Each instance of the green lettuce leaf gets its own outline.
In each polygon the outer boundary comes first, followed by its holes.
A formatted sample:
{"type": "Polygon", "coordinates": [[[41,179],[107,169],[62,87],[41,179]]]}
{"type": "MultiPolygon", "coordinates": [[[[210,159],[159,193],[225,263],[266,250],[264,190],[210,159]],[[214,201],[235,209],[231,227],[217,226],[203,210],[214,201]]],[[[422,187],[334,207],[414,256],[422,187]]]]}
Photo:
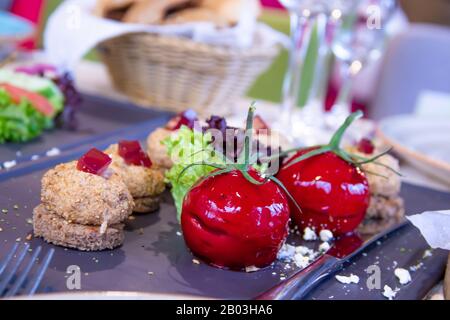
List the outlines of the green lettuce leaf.
{"type": "Polygon", "coordinates": [[[14,104],[5,90],[0,89],[0,143],[11,142],[23,142],[28,141],[40,135],[45,129],[53,128],[53,121],[36,110],[27,100],[23,100],[18,104],[14,104]]]}
{"type": "Polygon", "coordinates": [[[167,148],[169,155],[174,163],[174,165],[170,170],[166,172],[166,180],[171,183],[172,187],[171,192],[174,199],[177,212],[177,217],[180,222],[182,205],[184,198],[187,193],[195,183],[215,169],[212,167],[204,165],[194,166],[186,170],[184,174],[180,177],[181,172],[189,165],[194,163],[207,162],[217,164],[225,164],[222,156],[216,152],[211,144],[211,135],[192,130],[183,125],[176,134],[168,138],[162,142],[167,148]]]}
{"type": "Polygon", "coordinates": [[[0,69],[0,83],[7,83],[18,87],[24,89],[37,93],[47,98],[52,105],[54,109],[57,113],[61,111],[64,107],[64,96],[56,84],[52,81],[43,77],[34,76],[22,73],[16,72],[6,69],[0,69]]]}

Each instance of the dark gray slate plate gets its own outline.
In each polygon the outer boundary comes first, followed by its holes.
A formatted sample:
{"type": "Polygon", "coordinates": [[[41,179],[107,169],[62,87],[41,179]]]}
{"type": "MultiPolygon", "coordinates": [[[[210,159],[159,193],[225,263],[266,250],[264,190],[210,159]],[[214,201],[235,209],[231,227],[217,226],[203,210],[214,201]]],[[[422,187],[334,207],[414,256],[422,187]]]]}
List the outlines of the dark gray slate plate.
{"type": "MultiPolygon", "coordinates": [[[[236,272],[217,269],[206,265],[193,263],[193,258],[185,246],[182,237],[176,234],[180,229],[175,217],[175,209],[168,194],[159,212],[154,214],[139,216],[127,226],[125,244],[116,250],[91,253],[86,253],[57,247],[54,258],[41,286],[40,292],[56,292],[67,291],[66,282],[66,268],[71,265],[78,265],[82,269],[81,289],[88,291],[109,290],[188,294],[210,297],[232,299],[248,299],[256,296],[279,282],[281,273],[289,274],[280,262],[266,269],[252,273],[236,272]]],[[[364,269],[370,264],[378,263],[383,272],[383,283],[388,283],[395,287],[392,265],[396,260],[399,266],[407,266],[417,263],[427,246],[423,239],[410,224],[388,239],[382,239],[379,245],[368,248],[366,257],[362,255],[355,258],[349,265],[344,274],[352,272],[361,276],[361,284],[344,287],[332,278],[322,284],[309,298],[314,299],[327,299],[331,297],[338,299],[354,298],[361,299],[377,299],[382,297],[378,290],[368,291],[365,287],[364,269]]],[[[32,226],[26,222],[31,216],[32,208],[39,203],[40,181],[42,175],[48,167],[60,162],[76,158],[84,151],[84,147],[69,154],[64,154],[47,162],[37,163],[15,172],[15,177],[0,176],[0,208],[8,209],[8,213],[0,215],[0,226],[3,230],[0,234],[0,259],[19,237],[23,240],[32,230],[32,226]],[[13,209],[15,204],[19,206],[18,210],[13,209]]],[[[413,274],[413,282],[400,291],[398,298],[422,298],[428,289],[438,281],[442,273],[446,260],[444,252],[436,250],[431,257],[423,260],[424,266],[413,274]]],[[[439,209],[448,207],[450,203],[450,195],[408,185],[404,185],[403,193],[409,213],[416,213],[426,209],[439,209]]],[[[32,248],[42,244],[45,249],[54,246],[46,244],[41,239],[31,239],[32,248]]],[[[110,143],[109,141],[95,146],[103,147],[110,143]]]]}
{"type": "Polygon", "coordinates": [[[45,132],[41,137],[27,143],[21,144],[8,144],[0,145],[0,164],[6,161],[16,160],[20,163],[28,162],[33,155],[44,156],[45,152],[55,147],[63,151],[71,149],[82,144],[88,144],[94,141],[107,138],[107,137],[129,132],[131,127],[145,126],[146,122],[158,119],[163,123],[169,119],[170,114],[166,112],[140,108],[131,104],[123,103],[99,97],[83,95],[83,102],[77,117],[79,124],[78,130],[72,131],[57,129],[45,132]]]}
{"type": "MultiPolygon", "coordinates": [[[[277,263],[272,267],[252,273],[246,273],[221,270],[202,264],[194,264],[181,236],[176,234],[180,229],[175,217],[175,209],[168,193],[159,212],[149,215],[138,216],[127,227],[125,245],[113,251],[87,253],[56,247],[55,256],[40,288],[41,292],[66,292],[66,268],[71,265],[78,265],[82,271],[81,288],[86,291],[112,290],[186,294],[229,299],[250,299],[279,283],[281,274],[288,276],[294,271],[284,269],[285,264],[277,263]]],[[[59,156],[24,163],[9,171],[0,171],[0,209],[9,209],[7,214],[0,214],[0,260],[19,237],[22,242],[32,231],[32,226],[26,222],[32,216],[32,208],[40,202],[40,179],[47,169],[59,163],[76,159],[90,147],[104,148],[120,139],[144,139],[151,130],[165,123],[169,115],[154,118],[158,113],[148,118],[146,110],[138,110],[146,113],[135,116],[135,108],[128,109],[119,103],[116,109],[100,107],[103,111],[92,110],[97,116],[99,123],[91,122],[91,129],[98,133],[78,134],[76,139],[67,134],[50,135],[43,140],[23,147],[23,152],[30,154],[38,153],[56,146],[67,146],[59,156]],[[120,128],[115,131],[111,129],[111,124],[120,128]],[[109,125],[99,124],[108,119],[109,125]],[[13,209],[17,203],[19,210],[13,209]],[[103,133],[99,130],[103,125],[103,133]]],[[[343,274],[355,273],[361,276],[360,284],[345,287],[332,278],[326,280],[310,295],[309,299],[351,299],[383,299],[379,290],[368,291],[364,285],[366,277],[364,271],[369,264],[378,263],[382,271],[383,283],[396,287],[392,266],[395,260],[399,266],[406,267],[423,260],[423,267],[413,274],[413,282],[402,288],[397,297],[420,299],[441,277],[446,262],[446,253],[437,249],[430,258],[421,259],[424,250],[428,248],[424,240],[412,226],[408,225],[392,236],[367,249],[367,255],[359,255],[349,262],[343,274]]],[[[412,214],[427,210],[443,209],[450,207],[450,195],[405,184],[403,191],[408,213],[412,214]]],[[[43,245],[44,249],[52,247],[39,239],[32,239],[31,246],[43,245]]],[[[105,100],[92,98],[100,105],[105,106],[105,100]]]]}
{"type": "MultiPolygon", "coordinates": [[[[365,253],[356,257],[346,265],[344,269],[337,274],[344,275],[355,274],[360,277],[360,284],[343,285],[333,278],[323,282],[306,298],[311,299],[385,299],[381,294],[383,286],[387,284],[392,288],[400,288],[395,299],[423,299],[436,283],[443,278],[448,252],[443,250],[432,250],[432,257],[424,258],[424,251],[430,249],[420,232],[412,224],[408,224],[387,238],[383,238],[376,244],[368,248],[365,253]],[[365,270],[372,265],[380,266],[381,276],[381,290],[368,290],[366,283],[370,276],[365,270]],[[406,285],[400,285],[394,274],[394,268],[407,268],[420,266],[417,271],[411,271],[412,281],[406,285]]],[[[450,194],[405,184],[402,189],[402,195],[405,201],[406,213],[410,215],[432,210],[450,209],[450,194]]]]}

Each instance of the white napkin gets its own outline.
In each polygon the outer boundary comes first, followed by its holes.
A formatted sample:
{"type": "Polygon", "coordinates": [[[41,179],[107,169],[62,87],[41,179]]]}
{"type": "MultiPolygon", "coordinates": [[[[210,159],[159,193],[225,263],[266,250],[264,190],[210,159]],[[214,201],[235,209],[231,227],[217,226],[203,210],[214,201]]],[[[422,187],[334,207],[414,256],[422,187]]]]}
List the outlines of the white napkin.
{"type": "Polygon", "coordinates": [[[44,48],[50,60],[54,63],[63,67],[70,68],[90,50],[103,41],[126,33],[145,32],[170,35],[189,38],[195,41],[215,45],[242,48],[251,47],[257,41],[261,51],[277,43],[286,45],[288,40],[286,36],[257,21],[243,13],[239,22],[235,27],[218,29],[211,23],[194,23],[175,25],[153,25],[127,24],[108,19],[99,18],[92,14],[96,0],[67,0],[62,3],[50,17],[44,35],[44,48]]]}
{"type": "Polygon", "coordinates": [[[447,250],[450,250],[450,209],[445,211],[428,211],[418,214],[407,217],[408,220],[410,220],[412,224],[418,228],[428,243],[432,248],[439,248],[447,250]]]}

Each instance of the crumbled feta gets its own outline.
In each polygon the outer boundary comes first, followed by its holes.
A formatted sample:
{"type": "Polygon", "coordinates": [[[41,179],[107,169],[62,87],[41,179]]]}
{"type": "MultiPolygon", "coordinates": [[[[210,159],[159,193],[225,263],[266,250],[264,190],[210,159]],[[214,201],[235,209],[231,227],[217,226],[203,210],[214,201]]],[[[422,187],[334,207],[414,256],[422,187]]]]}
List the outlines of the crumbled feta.
{"type": "Polygon", "coordinates": [[[312,241],[317,240],[317,236],[314,230],[309,227],[307,227],[304,229],[303,238],[305,241],[312,241]]]}
{"type": "Polygon", "coordinates": [[[423,256],[424,259],[432,256],[432,250],[428,249],[424,251],[423,256]]]}
{"type": "Polygon", "coordinates": [[[293,258],[295,265],[296,263],[297,267],[302,268],[302,269],[307,267],[308,266],[310,262],[310,258],[301,254],[297,253],[296,255],[295,253],[294,260],[293,258]]]}
{"type": "Polygon", "coordinates": [[[8,170],[9,169],[10,169],[17,165],[17,164],[16,160],[11,160],[13,161],[6,161],[3,163],[3,167],[8,170]]]}
{"type": "Polygon", "coordinates": [[[295,253],[298,253],[304,255],[311,255],[315,252],[313,250],[305,246],[298,246],[296,247],[295,248],[295,253]]]}
{"type": "Polygon", "coordinates": [[[359,282],[359,277],[356,275],[352,274],[349,276],[345,276],[337,275],[335,276],[336,280],[340,282],[340,283],[347,284],[352,284],[350,283],[358,284],[359,282]]]}
{"type": "Polygon", "coordinates": [[[320,252],[325,252],[329,250],[330,248],[330,244],[328,242],[324,242],[320,244],[319,248],[318,248],[320,252]]]}
{"type": "Polygon", "coordinates": [[[100,235],[106,234],[104,233],[106,232],[108,225],[107,220],[104,220],[101,225],[99,229],[99,231],[100,235]]]}
{"type": "MultiPolygon", "coordinates": [[[[308,266],[320,253],[313,250],[305,246],[296,246],[288,244],[284,244],[278,253],[277,258],[285,262],[293,262],[296,266],[300,268],[304,268],[308,266]]],[[[285,268],[289,269],[293,266],[286,267],[285,268]]]]}
{"type": "Polygon", "coordinates": [[[114,172],[111,168],[107,168],[106,171],[105,169],[101,175],[103,178],[108,179],[114,174],[114,172]]]}
{"type": "Polygon", "coordinates": [[[277,258],[280,260],[291,260],[295,254],[297,248],[289,244],[284,244],[280,250],[277,255],[277,258]]]}
{"type": "Polygon", "coordinates": [[[177,231],[176,234],[178,236],[182,236],[182,233],[179,231],[177,231]]]}
{"type": "Polygon", "coordinates": [[[321,241],[326,242],[328,242],[334,238],[333,234],[330,230],[324,229],[322,230],[321,230],[319,234],[321,241]]]}
{"type": "Polygon", "coordinates": [[[416,264],[418,265],[410,266],[409,270],[413,272],[415,272],[421,268],[422,268],[423,264],[423,262],[419,262],[421,263],[416,264]]]}
{"type": "Polygon", "coordinates": [[[33,155],[31,158],[32,161],[35,161],[39,159],[41,157],[38,155],[33,155]]]}
{"type": "Polygon", "coordinates": [[[394,273],[396,277],[397,277],[400,283],[400,284],[404,285],[410,282],[411,282],[411,276],[408,270],[402,268],[398,268],[394,270],[394,273]]]}
{"type": "Polygon", "coordinates": [[[62,152],[57,148],[53,148],[51,149],[46,152],[46,156],[49,157],[59,156],[58,155],[62,152]]]}
{"type": "Polygon", "coordinates": [[[392,289],[392,288],[387,285],[385,285],[383,289],[384,291],[382,293],[383,296],[390,300],[393,300],[395,297],[397,293],[397,292],[392,289]]]}
{"type": "Polygon", "coordinates": [[[253,272],[255,272],[261,269],[255,266],[249,266],[245,268],[245,271],[248,273],[253,272]]]}

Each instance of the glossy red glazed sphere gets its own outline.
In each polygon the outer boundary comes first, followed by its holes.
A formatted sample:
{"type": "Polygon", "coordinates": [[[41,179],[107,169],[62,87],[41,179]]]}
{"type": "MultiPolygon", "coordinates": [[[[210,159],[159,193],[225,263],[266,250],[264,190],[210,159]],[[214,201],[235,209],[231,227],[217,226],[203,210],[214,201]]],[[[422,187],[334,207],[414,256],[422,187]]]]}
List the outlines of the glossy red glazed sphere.
{"type": "MultiPolygon", "coordinates": [[[[241,270],[246,267],[255,266],[260,268],[270,265],[276,258],[278,252],[288,234],[288,224],[290,213],[287,197],[275,183],[270,181],[260,185],[254,184],[245,179],[241,172],[236,170],[229,173],[207,178],[192,188],[184,199],[181,218],[181,224],[185,241],[187,245],[195,255],[206,262],[219,267],[241,270]]],[[[256,171],[252,170],[248,173],[256,179],[261,180],[256,171]]]]}
{"type": "Polygon", "coordinates": [[[293,218],[302,230],[306,227],[313,227],[317,231],[327,229],[338,235],[353,231],[363,221],[369,202],[370,196],[368,182],[364,173],[353,165],[347,162],[331,152],[327,152],[296,163],[289,167],[287,165],[297,158],[311,150],[311,149],[300,151],[287,161],[280,171],[277,176],[285,186],[300,206],[302,213],[291,202],[291,210],[293,218]]]}

